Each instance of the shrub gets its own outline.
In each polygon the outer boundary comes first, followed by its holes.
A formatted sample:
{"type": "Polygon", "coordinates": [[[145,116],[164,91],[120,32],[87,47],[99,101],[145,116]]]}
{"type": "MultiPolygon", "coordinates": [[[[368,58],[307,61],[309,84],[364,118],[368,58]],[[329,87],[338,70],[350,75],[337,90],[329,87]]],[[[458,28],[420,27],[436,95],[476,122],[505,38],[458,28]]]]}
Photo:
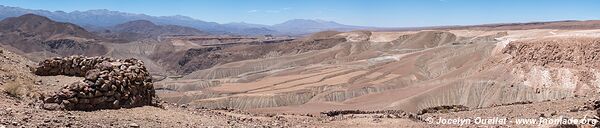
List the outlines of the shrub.
{"type": "Polygon", "coordinates": [[[24,84],[21,82],[15,82],[17,81],[13,82],[4,83],[4,93],[8,94],[9,95],[20,99],[28,97],[34,96],[32,92],[34,88],[33,85],[24,84]]]}

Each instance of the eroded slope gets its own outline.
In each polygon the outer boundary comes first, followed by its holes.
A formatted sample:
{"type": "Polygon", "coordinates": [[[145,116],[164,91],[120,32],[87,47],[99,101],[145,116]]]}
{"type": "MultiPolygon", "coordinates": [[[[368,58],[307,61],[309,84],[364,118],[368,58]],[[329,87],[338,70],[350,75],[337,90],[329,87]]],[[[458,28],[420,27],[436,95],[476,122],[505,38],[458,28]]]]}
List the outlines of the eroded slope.
{"type": "Polygon", "coordinates": [[[391,37],[389,33],[377,33],[353,32],[337,34],[328,37],[338,38],[343,37],[344,41],[330,48],[295,54],[284,54],[263,58],[252,59],[223,64],[189,74],[182,79],[173,79],[160,82],[156,86],[163,89],[161,95],[169,101],[211,108],[219,108],[223,107],[245,109],[257,112],[272,112],[315,113],[332,110],[401,110],[418,113],[422,110],[442,106],[463,106],[473,109],[524,102],[538,102],[572,97],[576,95],[586,95],[595,91],[598,83],[595,73],[595,45],[599,43],[592,37],[594,30],[573,38],[563,38],[576,31],[556,30],[490,31],[437,31],[403,32],[391,37]]]}

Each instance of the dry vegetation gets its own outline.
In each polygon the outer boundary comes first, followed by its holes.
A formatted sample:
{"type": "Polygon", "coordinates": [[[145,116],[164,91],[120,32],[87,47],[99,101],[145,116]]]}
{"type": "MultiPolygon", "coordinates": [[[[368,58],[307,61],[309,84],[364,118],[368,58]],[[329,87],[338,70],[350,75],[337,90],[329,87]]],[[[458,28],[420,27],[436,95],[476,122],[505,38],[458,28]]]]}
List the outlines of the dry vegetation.
{"type": "Polygon", "coordinates": [[[19,98],[34,98],[39,96],[35,94],[35,89],[32,85],[24,84],[21,82],[9,82],[4,84],[4,88],[3,91],[11,96],[19,98]]]}

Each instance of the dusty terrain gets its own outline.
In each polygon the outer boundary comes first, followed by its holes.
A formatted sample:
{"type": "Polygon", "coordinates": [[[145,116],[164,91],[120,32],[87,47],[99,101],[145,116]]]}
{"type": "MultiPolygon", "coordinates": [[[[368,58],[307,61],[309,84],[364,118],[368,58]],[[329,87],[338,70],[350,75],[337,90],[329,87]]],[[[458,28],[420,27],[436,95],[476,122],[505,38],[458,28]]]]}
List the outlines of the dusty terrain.
{"type": "MultiPolygon", "coordinates": [[[[127,109],[102,110],[94,111],[55,111],[42,109],[42,105],[41,101],[37,99],[43,93],[50,93],[61,88],[63,84],[67,84],[80,79],[64,76],[37,76],[30,72],[29,65],[33,66],[36,64],[23,57],[0,48],[0,63],[2,67],[0,74],[2,78],[0,89],[0,108],[0,126],[7,127],[216,127],[316,127],[334,121],[333,119],[303,115],[285,115],[263,114],[253,114],[237,110],[219,109],[220,110],[196,108],[184,105],[178,105],[166,103],[161,103],[160,107],[149,106],[127,109]]],[[[372,126],[378,126],[375,122],[372,126]]]]}
{"type": "Polygon", "coordinates": [[[51,93],[59,89],[64,85],[72,82],[81,80],[81,78],[64,76],[37,76],[32,73],[28,65],[35,66],[35,63],[21,56],[1,48],[0,49],[0,60],[2,80],[0,88],[0,109],[0,126],[5,127],[330,127],[353,126],[365,126],[376,127],[385,126],[389,127],[396,126],[417,126],[422,123],[414,122],[407,119],[383,119],[367,117],[363,118],[336,118],[318,115],[282,114],[262,114],[250,113],[238,110],[226,109],[212,109],[198,108],[186,105],[180,105],[164,102],[157,106],[147,106],[134,108],[90,111],[72,111],[50,110],[42,109],[43,105],[38,98],[45,93],[51,93]]]}
{"type": "MultiPolygon", "coordinates": [[[[390,32],[353,32],[336,34],[329,37],[343,37],[347,40],[331,48],[292,55],[283,55],[218,65],[211,68],[197,71],[178,79],[166,79],[157,83],[157,87],[164,89],[158,94],[168,101],[210,108],[235,108],[257,113],[304,113],[317,114],[321,112],[335,110],[360,110],[364,111],[395,110],[417,113],[441,106],[462,106],[475,113],[459,112],[460,117],[468,117],[493,113],[505,113],[513,118],[539,117],[541,113],[557,112],[552,116],[564,114],[577,117],[583,113],[568,111],[594,99],[599,84],[596,66],[599,62],[595,56],[598,52],[595,47],[600,41],[595,30],[568,30],[535,29],[527,30],[493,31],[467,30],[400,32],[394,34],[390,32]],[[522,112],[518,115],[512,115],[505,110],[525,107],[539,107],[538,111],[522,112]],[[574,97],[580,97],[581,102],[570,101],[574,97]]],[[[450,114],[442,114],[435,117],[457,117],[450,114]]],[[[595,112],[590,109],[582,112],[591,115],[595,112]]]]}
{"type": "MultiPolygon", "coordinates": [[[[126,42],[118,42],[95,35],[73,24],[56,22],[32,14],[0,21],[1,32],[0,65],[0,126],[15,127],[256,127],[462,127],[466,126],[481,127],[504,126],[547,127],[572,125],[542,124],[516,125],[517,118],[572,118],[598,119],[597,111],[600,106],[598,91],[600,87],[600,57],[600,30],[590,29],[567,22],[506,25],[545,29],[528,29],[518,30],[493,26],[489,29],[470,28],[446,30],[427,30],[392,32],[357,31],[347,32],[326,31],[299,38],[254,37],[212,36],[166,36],[156,29],[142,31],[136,34],[153,33],[151,37],[137,37],[130,39],[115,39],[126,42]],[[153,85],[160,102],[154,105],[140,107],[81,111],[47,110],[42,101],[65,86],[77,81],[84,81],[83,75],[69,76],[38,76],[32,72],[42,60],[57,56],[70,55],[104,56],[119,59],[134,58],[143,62],[148,72],[143,74],[152,76],[143,85],[153,85]],[[477,117],[491,117],[506,118],[510,122],[503,124],[437,124],[438,119],[473,119],[477,117]]],[[[594,22],[589,21],[589,26],[594,29],[594,22]]],[[[80,64],[71,67],[84,69],[80,64]]],[[[591,125],[583,124],[578,126],[586,127],[591,125]]]]}
{"type": "MultiPolygon", "coordinates": [[[[363,33],[342,33],[334,36],[346,36],[347,40],[331,48],[292,55],[282,55],[263,59],[247,60],[220,65],[186,75],[181,79],[160,81],[157,86],[163,85],[171,90],[184,92],[184,96],[197,97],[198,100],[189,103],[206,107],[227,107],[245,109],[272,107],[285,107],[277,110],[294,110],[286,107],[297,105],[299,109],[313,106],[322,110],[310,109],[313,113],[335,109],[362,109],[367,110],[390,109],[402,109],[414,112],[430,107],[458,104],[473,108],[487,107],[498,104],[507,104],[515,102],[550,100],[573,96],[575,91],[583,93],[587,90],[578,85],[594,88],[598,85],[593,77],[586,83],[576,84],[575,78],[583,78],[583,74],[593,74],[593,71],[580,74],[578,70],[585,69],[589,71],[590,67],[572,67],[568,63],[558,64],[563,67],[556,69],[545,69],[551,65],[538,66],[524,61],[519,54],[509,55],[513,45],[504,48],[502,40],[527,40],[527,38],[561,38],[557,35],[529,37],[529,34],[544,34],[554,30],[525,30],[506,33],[502,31],[481,33],[484,35],[466,37],[456,36],[467,33],[455,32],[425,31],[402,35],[390,42],[373,42],[368,40],[370,35],[363,33]],[[530,71],[529,66],[555,76],[546,81],[546,76],[536,76],[537,71],[530,71]],[[545,93],[522,97],[517,95],[530,95],[529,91],[541,91],[545,93]],[[187,83],[206,83],[198,86],[189,85],[169,86],[187,83]],[[487,99],[475,95],[491,95],[487,99]],[[474,95],[462,101],[459,97],[468,97],[474,95]],[[436,99],[443,97],[449,98],[445,100],[436,99]],[[531,80],[524,80],[526,75],[531,80]],[[538,90],[537,86],[545,86],[538,90]],[[551,81],[565,81],[570,83],[551,81]],[[545,78],[533,79],[537,77],[545,78]]],[[[576,56],[590,53],[565,53],[560,55],[576,56]]],[[[584,38],[581,42],[596,43],[593,39],[584,38]]],[[[578,50],[582,46],[564,47],[568,49],[578,50]]],[[[570,41],[568,38],[559,43],[570,41]]],[[[530,56],[537,53],[525,53],[530,56]]],[[[521,42],[513,41],[515,45],[521,42]]],[[[558,49],[556,51],[566,51],[558,49]]]]}

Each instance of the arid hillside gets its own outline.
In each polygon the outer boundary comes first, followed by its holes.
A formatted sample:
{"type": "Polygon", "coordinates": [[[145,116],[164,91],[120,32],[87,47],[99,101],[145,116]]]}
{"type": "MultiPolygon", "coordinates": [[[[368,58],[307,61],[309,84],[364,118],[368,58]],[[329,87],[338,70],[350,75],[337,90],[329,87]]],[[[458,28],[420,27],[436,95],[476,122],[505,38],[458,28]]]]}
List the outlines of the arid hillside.
{"type": "MultiPolygon", "coordinates": [[[[466,28],[405,31],[356,31],[346,32],[326,31],[300,37],[272,36],[203,35],[202,30],[152,24],[145,21],[135,21],[121,26],[120,32],[98,35],[73,24],[56,22],[40,16],[29,14],[0,21],[0,93],[0,126],[17,127],[268,127],[456,127],[521,126],[516,124],[481,125],[477,124],[442,125],[431,122],[439,118],[466,118],[500,116],[507,119],[568,117],[598,119],[600,79],[600,32],[593,21],[577,22],[559,22],[504,25],[466,28]]],[[[540,124],[545,127],[572,125],[540,124]]]]}
{"type": "Polygon", "coordinates": [[[30,14],[9,18],[0,21],[0,37],[0,44],[16,52],[26,54],[27,57],[34,60],[39,60],[45,57],[60,56],[64,56],[76,54],[93,55],[104,55],[107,50],[105,46],[99,44],[98,38],[93,34],[76,25],[69,23],[56,22],[41,16],[30,14]]]}
{"type": "Polygon", "coordinates": [[[126,42],[133,41],[141,39],[156,39],[160,36],[169,35],[206,35],[206,33],[202,31],[193,28],[181,26],[173,25],[156,25],[155,23],[145,20],[136,20],[120,24],[110,27],[105,30],[97,32],[100,36],[110,39],[113,39],[114,42],[126,42]]]}
{"type": "Polygon", "coordinates": [[[162,102],[155,106],[88,111],[66,110],[49,110],[52,106],[42,101],[46,97],[60,92],[62,87],[67,87],[70,83],[86,79],[81,77],[60,75],[54,76],[39,76],[34,74],[34,69],[39,66],[34,62],[16,53],[0,47],[0,109],[0,126],[5,127],[123,127],[201,127],[342,127],[350,125],[356,125],[366,127],[394,127],[398,126],[405,127],[425,126],[424,122],[414,122],[415,117],[402,116],[401,113],[388,113],[400,116],[393,118],[383,117],[384,113],[364,114],[368,117],[351,118],[347,117],[334,117],[306,114],[268,114],[250,113],[246,111],[231,109],[212,109],[202,108],[181,104],[162,102]]]}
{"type": "MultiPolygon", "coordinates": [[[[330,48],[290,54],[283,54],[222,64],[193,72],[181,78],[168,78],[157,83],[156,86],[164,100],[194,106],[210,108],[230,108],[241,109],[259,113],[307,113],[316,114],[326,111],[343,110],[381,111],[386,110],[399,110],[415,113],[429,113],[445,106],[452,106],[460,108],[455,110],[487,110],[499,106],[519,107],[512,104],[545,104],[549,101],[562,102],[566,99],[581,97],[594,97],[597,92],[599,76],[596,68],[598,49],[594,46],[600,43],[597,30],[573,30],[539,29],[532,30],[490,31],[468,30],[399,32],[354,32],[340,33],[319,37],[332,39],[344,38],[330,48]]],[[[555,108],[563,110],[577,108],[577,105],[565,108],[555,108]]],[[[589,102],[576,102],[583,106],[589,102]]]]}

